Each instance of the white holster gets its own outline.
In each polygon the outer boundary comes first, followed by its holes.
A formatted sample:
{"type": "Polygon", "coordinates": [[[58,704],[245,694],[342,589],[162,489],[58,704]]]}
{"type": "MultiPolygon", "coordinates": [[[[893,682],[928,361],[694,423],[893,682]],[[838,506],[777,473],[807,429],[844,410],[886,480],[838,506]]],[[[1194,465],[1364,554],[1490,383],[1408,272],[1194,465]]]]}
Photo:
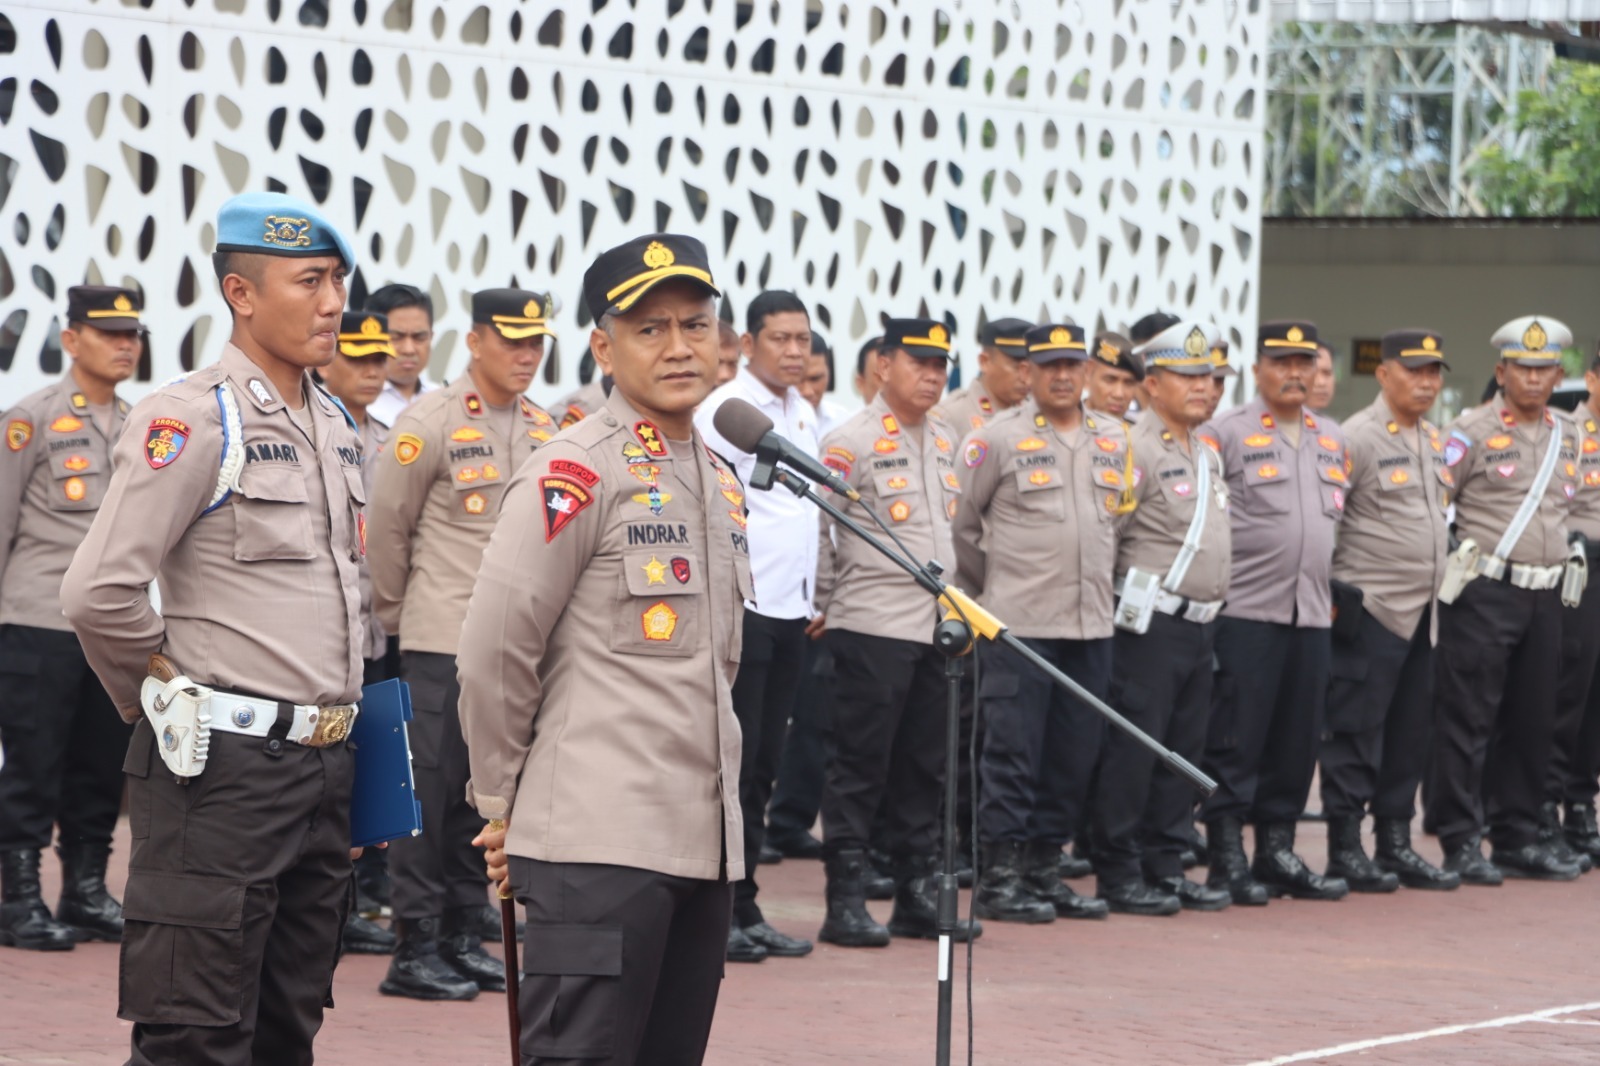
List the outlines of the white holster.
{"type": "Polygon", "coordinates": [[[1126,574],[1121,586],[1112,622],[1116,628],[1138,634],[1147,633],[1161,586],[1161,579],[1158,575],[1131,568],[1126,574]]]}
{"type": "Polygon", "coordinates": [[[1445,604],[1453,604],[1467,584],[1478,576],[1477,564],[1480,553],[1475,541],[1467,538],[1448,558],[1445,573],[1438,594],[1439,601],[1445,604]]]}
{"type": "Polygon", "coordinates": [[[155,732],[157,749],[169,770],[180,778],[196,777],[203,771],[208,755],[211,726],[210,706],[212,691],[181,675],[165,682],[155,677],[146,677],[141,688],[141,705],[155,732]]]}
{"type": "Polygon", "coordinates": [[[1563,575],[1561,587],[1561,599],[1564,606],[1571,608],[1579,608],[1587,581],[1587,560],[1583,541],[1579,540],[1571,546],[1563,575]]]}

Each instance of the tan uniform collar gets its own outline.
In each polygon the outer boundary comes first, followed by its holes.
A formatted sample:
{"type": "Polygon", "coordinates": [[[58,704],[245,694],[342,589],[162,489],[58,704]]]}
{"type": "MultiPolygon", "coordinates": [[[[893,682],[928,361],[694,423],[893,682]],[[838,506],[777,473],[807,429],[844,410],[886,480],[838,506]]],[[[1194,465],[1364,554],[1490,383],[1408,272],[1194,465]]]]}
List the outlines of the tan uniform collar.
{"type": "MultiPolygon", "coordinates": [[[[670,461],[673,456],[664,432],[651,420],[643,415],[628,401],[619,388],[614,387],[601,409],[601,413],[610,415],[632,436],[632,442],[654,461],[670,461]]],[[[692,429],[692,439],[696,448],[702,447],[699,432],[692,429]]]]}
{"type": "MultiPolygon", "coordinates": [[[[245,398],[261,413],[272,413],[287,407],[281,396],[267,376],[240,348],[230,342],[224,346],[219,364],[224,375],[234,384],[236,393],[245,398]]],[[[303,390],[324,413],[342,418],[327,395],[310,382],[308,372],[302,371],[301,379],[303,390]]]]}

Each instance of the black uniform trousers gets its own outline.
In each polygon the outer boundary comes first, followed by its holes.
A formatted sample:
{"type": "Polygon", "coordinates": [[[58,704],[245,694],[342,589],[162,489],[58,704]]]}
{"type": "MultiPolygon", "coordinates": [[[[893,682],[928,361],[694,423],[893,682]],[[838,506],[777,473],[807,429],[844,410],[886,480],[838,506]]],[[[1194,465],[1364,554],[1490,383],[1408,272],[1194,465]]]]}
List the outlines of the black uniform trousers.
{"type": "Polygon", "coordinates": [[[746,609],[743,624],[743,643],[738,674],[732,689],[732,701],[742,734],[742,754],[739,784],[740,802],[743,816],[745,877],[734,885],[733,922],[741,928],[761,923],[764,919],[756,898],[759,887],[755,878],[759,856],[766,834],[764,820],[777,773],[799,680],[806,643],[805,619],[774,619],[746,609]]]}
{"type": "Polygon", "coordinates": [[[1327,726],[1320,747],[1320,777],[1322,810],[1329,817],[1363,817],[1369,812],[1376,817],[1410,820],[1415,812],[1416,794],[1427,766],[1432,729],[1434,656],[1430,640],[1430,620],[1426,609],[1410,640],[1401,639],[1364,611],[1351,639],[1334,638],[1327,704],[1327,726]]]}
{"type": "Polygon", "coordinates": [[[1202,804],[1203,821],[1233,816],[1256,824],[1295,823],[1303,812],[1314,773],[1329,678],[1331,647],[1330,630],[1223,617],[1217,621],[1216,652],[1217,667],[1203,769],[1218,782],[1218,790],[1202,804]]]}
{"type": "Polygon", "coordinates": [[[470,844],[485,822],[465,799],[470,775],[466,745],[461,731],[458,710],[459,687],[454,656],[406,650],[401,657],[401,679],[409,684],[414,716],[409,728],[415,784],[422,815],[422,835],[393,840],[388,850],[393,912],[396,918],[413,920],[439,916],[446,910],[488,903],[481,853],[470,844]]]}
{"type": "Polygon", "coordinates": [[[128,780],[133,844],[125,896],[119,979],[119,1018],[133,1022],[131,1066],[204,1063],[210,1066],[305,1066],[313,1061],[312,1044],[331,999],[333,973],[340,950],[340,934],[351,905],[350,815],[354,757],[344,745],[315,749],[283,741],[212,731],[207,764],[199,776],[180,783],[160,759],[149,722],[140,721],[123,764],[128,780]]]}
{"type": "Polygon", "coordinates": [[[1514,849],[1534,841],[1552,746],[1563,612],[1558,590],[1528,590],[1480,577],[1467,585],[1455,603],[1441,606],[1435,677],[1435,729],[1425,827],[1438,834],[1447,852],[1481,833],[1486,823],[1493,846],[1514,849]]]}
{"type": "MultiPolygon", "coordinates": [[[[1100,753],[1105,724],[1100,714],[1069,693],[1015,651],[1003,644],[984,644],[977,678],[978,710],[985,726],[979,764],[978,826],[980,841],[1043,841],[1059,845],[1071,839],[1082,823],[1093,770],[1100,753]]],[[[1113,646],[1110,637],[1083,641],[1023,638],[1025,644],[1102,700],[1110,685],[1113,646]]]]}
{"type": "Polygon", "coordinates": [[[821,805],[826,853],[867,849],[882,802],[881,829],[884,846],[895,859],[931,857],[937,851],[945,750],[946,699],[943,658],[931,644],[833,629],[826,635],[835,663],[833,743],[821,805]]]}
{"type": "Polygon", "coordinates": [[[508,868],[515,896],[525,907],[527,919],[519,989],[520,1059],[523,1066],[630,1066],[635,1063],[690,1066],[702,1062],[723,974],[730,900],[728,882],[691,879],[615,865],[546,862],[511,855],[508,868]]]}
{"type": "MultiPolygon", "coordinates": [[[[1094,867],[1103,885],[1114,885],[1183,876],[1182,854],[1190,845],[1195,793],[1190,783],[1156,764],[1156,755],[1117,728],[1109,730],[1102,751],[1092,811],[1094,867]]],[[[1114,634],[1111,704],[1134,724],[1190,762],[1200,760],[1210,714],[1216,622],[1199,624],[1156,612],[1145,635],[1119,630],[1114,634]]]]}
{"type": "Polygon", "coordinates": [[[133,726],[124,723],[88,664],[74,632],[13,625],[0,626],[0,739],[4,745],[4,765],[0,769],[0,851],[49,848],[56,823],[63,843],[110,844],[124,790],[121,767],[133,726]]]}
{"type": "Polygon", "coordinates": [[[1555,736],[1546,788],[1546,800],[1574,804],[1593,804],[1600,781],[1600,681],[1596,677],[1596,664],[1600,657],[1600,559],[1590,559],[1590,577],[1578,608],[1562,610],[1562,657],[1556,709],[1555,736]]]}
{"type": "Polygon", "coordinates": [[[833,660],[825,639],[805,641],[802,666],[788,730],[768,814],[768,832],[771,839],[794,838],[811,831],[819,814],[830,741],[833,660]]]}

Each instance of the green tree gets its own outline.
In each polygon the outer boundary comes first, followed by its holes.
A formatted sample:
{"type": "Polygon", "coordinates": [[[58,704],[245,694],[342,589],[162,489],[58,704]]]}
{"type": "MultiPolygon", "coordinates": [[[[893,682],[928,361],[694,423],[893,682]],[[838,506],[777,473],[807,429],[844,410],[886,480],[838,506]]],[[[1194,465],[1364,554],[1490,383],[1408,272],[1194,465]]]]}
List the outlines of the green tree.
{"type": "Polygon", "coordinates": [[[1514,129],[1526,138],[1525,148],[1514,157],[1497,145],[1487,149],[1473,170],[1482,199],[1491,215],[1522,217],[1583,217],[1600,215],[1600,65],[1558,59],[1552,63],[1546,91],[1524,91],[1519,94],[1514,129]]]}

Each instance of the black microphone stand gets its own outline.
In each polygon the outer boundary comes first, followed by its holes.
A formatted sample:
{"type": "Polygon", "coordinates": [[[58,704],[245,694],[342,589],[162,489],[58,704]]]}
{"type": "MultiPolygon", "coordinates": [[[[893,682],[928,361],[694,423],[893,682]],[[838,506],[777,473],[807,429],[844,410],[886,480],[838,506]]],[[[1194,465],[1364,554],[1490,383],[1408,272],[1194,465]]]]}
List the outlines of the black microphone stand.
{"type": "Polygon", "coordinates": [[[810,502],[905,571],[949,612],[934,632],[934,646],[945,656],[948,698],[944,822],[943,864],[938,883],[937,918],[939,938],[936,1066],[949,1066],[953,993],[951,957],[959,900],[955,861],[961,660],[972,648],[974,633],[1005,644],[1155,755],[1167,767],[1209,797],[1218,784],[1183,757],[1162,745],[1013,635],[1000,620],[959,589],[942,582],[943,568],[935,561],[920,565],[887,546],[879,538],[816,493],[804,479],[776,466],[773,458],[759,456],[748,486],[764,491],[776,482],[810,502]]]}

